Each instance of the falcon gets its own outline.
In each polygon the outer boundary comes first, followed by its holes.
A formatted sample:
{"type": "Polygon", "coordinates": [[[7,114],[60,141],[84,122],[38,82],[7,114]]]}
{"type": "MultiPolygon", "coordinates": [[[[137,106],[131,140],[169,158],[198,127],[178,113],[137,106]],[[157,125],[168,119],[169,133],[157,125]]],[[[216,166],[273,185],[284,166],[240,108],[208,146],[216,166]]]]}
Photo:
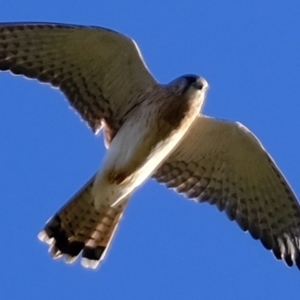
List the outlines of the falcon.
{"type": "Polygon", "coordinates": [[[296,265],[300,270],[300,208],[296,197],[280,170],[257,138],[243,124],[210,118],[201,113],[208,89],[208,83],[204,78],[194,75],[186,75],[178,78],[166,85],[159,84],[149,72],[138,48],[133,40],[119,33],[105,28],[60,24],[36,23],[0,24],[0,70],[36,79],[61,90],[73,107],[94,133],[103,132],[105,145],[107,150],[102,167],[71,200],[60,209],[46,224],[38,237],[49,245],[49,250],[54,258],[64,257],[66,262],[73,263],[80,255],[82,265],[89,268],[96,268],[105,256],[130,198],[136,189],[150,178],[181,194],[200,203],[205,202],[216,205],[219,210],[225,212],[230,220],[235,220],[243,231],[248,231],[254,239],[259,239],[265,248],[272,251],[276,258],[285,261],[288,266],[296,265]]]}

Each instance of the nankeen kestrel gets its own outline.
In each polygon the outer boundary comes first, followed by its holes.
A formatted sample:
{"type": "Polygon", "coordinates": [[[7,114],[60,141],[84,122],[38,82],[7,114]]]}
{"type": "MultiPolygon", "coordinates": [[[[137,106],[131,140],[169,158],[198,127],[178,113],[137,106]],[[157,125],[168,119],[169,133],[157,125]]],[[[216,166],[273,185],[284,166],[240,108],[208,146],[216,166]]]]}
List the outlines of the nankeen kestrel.
{"type": "Polygon", "coordinates": [[[38,238],[50,245],[50,251],[54,258],[64,256],[67,262],[73,262],[81,254],[83,267],[95,268],[105,256],[129,199],[137,188],[151,177],[191,199],[216,205],[220,211],[225,211],[230,220],[235,220],[244,231],[249,231],[254,239],[260,239],[265,248],[272,250],[276,258],[284,260],[288,266],[296,264],[300,270],[300,208],[296,197],[273,160],[256,137],[244,125],[214,119],[201,114],[208,87],[206,80],[195,75],[185,75],[166,85],[158,84],[148,70],[134,41],[129,38],[109,29],[59,24],[12,24],[0,24],[0,69],[48,83],[62,91],[75,109],[96,134],[103,129],[105,144],[108,149],[102,167],[73,198],[48,221],[38,238]]]}

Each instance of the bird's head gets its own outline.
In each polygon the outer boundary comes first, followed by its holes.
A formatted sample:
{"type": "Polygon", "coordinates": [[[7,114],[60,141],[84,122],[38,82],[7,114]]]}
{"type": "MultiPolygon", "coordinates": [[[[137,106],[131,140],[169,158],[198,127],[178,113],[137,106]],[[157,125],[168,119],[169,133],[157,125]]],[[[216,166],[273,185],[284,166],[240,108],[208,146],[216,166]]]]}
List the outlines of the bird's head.
{"type": "Polygon", "coordinates": [[[179,94],[185,98],[194,101],[200,102],[200,108],[202,108],[209,85],[207,81],[202,77],[197,76],[192,74],[190,75],[185,75],[178,78],[169,83],[169,87],[171,87],[176,94],[179,94]]]}

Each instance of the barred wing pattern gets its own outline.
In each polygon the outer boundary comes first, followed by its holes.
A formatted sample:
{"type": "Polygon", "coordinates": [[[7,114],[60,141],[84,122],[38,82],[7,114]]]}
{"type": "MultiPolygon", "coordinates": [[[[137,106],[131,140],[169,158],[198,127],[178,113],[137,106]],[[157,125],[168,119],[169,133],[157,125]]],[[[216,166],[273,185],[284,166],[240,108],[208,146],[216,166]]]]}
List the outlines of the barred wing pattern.
{"type": "Polygon", "coordinates": [[[245,127],[239,123],[227,122],[199,116],[179,146],[153,176],[156,180],[198,202],[206,202],[216,205],[220,211],[225,211],[230,220],[236,220],[243,231],[249,231],[254,239],[260,239],[265,248],[272,250],[277,259],[283,259],[289,267],[295,263],[300,270],[300,209],[299,204],[293,192],[272,159],[255,136],[245,127]]]}
{"type": "Polygon", "coordinates": [[[135,103],[138,99],[139,95],[155,86],[156,82],[149,72],[134,41],[114,31],[102,28],[71,25],[40,23],[42,24],[23,24],[13,23],[0,25],[0,70],[4,71],[9,70],[15,74],[37,79],[42,82],[46,82],[55,87],[59,87],[69,100],[71,104],[88,124],[94,132],[100,131],[103,119],[113,132],[118,129],[124,121],[125,114],[135,103]]]}

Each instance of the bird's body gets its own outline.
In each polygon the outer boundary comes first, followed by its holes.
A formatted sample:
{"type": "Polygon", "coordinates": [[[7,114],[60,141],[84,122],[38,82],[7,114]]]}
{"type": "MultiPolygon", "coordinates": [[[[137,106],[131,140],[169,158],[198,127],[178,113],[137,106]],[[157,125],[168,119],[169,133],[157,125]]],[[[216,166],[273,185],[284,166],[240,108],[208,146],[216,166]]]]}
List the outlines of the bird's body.
{"type": "Polygon", "coordinates": [[[60,24],[0,24],[0,70],[37,79],[60,89],[68,99],[70,103],[95,133],[103,130],[107,151],[102,167],[73,198],[48,221],[38,238],[50,245],[50,251],[54,258],[64,256],[67,262],[73,262],[81,254],[83,266],[95,268],[104,257],[128,202],[134,191],[150,177],[193,200],[215,204],[220,211],[225,211],[230,220],[236,220],[243,231],[249,231],[254,239],[260,239],[265,248],[272,250],[276,258],[284,260],[289,266],[296,264],[300,269],[300,207],[295,195],[273,160],[255,136],[241,124],[213,119],[205,116],[201,113],[208,85],[205,79],[194,75],[183,76],[167,85],[158,84],[148,70],[134,41],[114,31],[102,28],[60,24]]]}
{"type": "MultiPolygon", "coordinates": [[[[197,116],[203,103],[204,95],[199,97],[200,91],[192,87],[191,95],[175,95],[178,88],[176,84],[152,91],[156,95],[147,94],[146,99],[129,113],[128,117],[112,141],[104,159],[104,164],[97,175],[93,189],[96,207],[103,205],[114,205],[132,192],[144,182],[177,145],[197,116]],[[153,101],[158,102],[153,105],[153,101]]],[[[203,86],[204,94],[207,86],[207,84],[204,79],[199,78],[198,80],[203,86]]],[[[178,83],[183,80],[179,78],[178,83]]]]}

